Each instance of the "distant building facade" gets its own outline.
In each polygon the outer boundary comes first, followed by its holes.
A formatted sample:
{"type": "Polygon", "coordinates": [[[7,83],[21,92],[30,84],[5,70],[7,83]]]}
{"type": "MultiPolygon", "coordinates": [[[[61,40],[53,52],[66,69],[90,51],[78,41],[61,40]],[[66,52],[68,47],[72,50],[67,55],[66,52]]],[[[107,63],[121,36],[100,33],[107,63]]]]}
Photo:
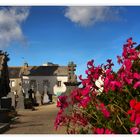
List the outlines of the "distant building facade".
{"type": "Polygon", "coordinates": [[[24,66],[18,67],[9,67],[9,72],[10,82],[11,92],[15,92],[15,94],[19,95],[22,93],[24,94],[25,98],[28,98],[29,94],[28,93],[29,89],[32,89],[36,94],[37,92],[42,95],[45,93],[47,93],[53,95],[60,95],[61,93],[66,91],[66,87],[63,82],[67,82],[68,78],[68,73],[67,66],[61,66],[54,64],[51,63],[47,64],[43,64],[43,66],[30,66],[26,63],[25,62],[24,66]]]}

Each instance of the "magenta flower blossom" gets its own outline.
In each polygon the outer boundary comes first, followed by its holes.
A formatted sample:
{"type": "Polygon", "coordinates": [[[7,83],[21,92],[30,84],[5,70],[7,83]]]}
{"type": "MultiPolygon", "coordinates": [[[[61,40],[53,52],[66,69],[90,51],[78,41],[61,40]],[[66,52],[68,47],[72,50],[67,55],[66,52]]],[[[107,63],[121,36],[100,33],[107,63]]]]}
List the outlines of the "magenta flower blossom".
{"type": "Polygon", "coordinates": [[[96,131],[97,134],[104,134],[104,129],[102,128],[97,128],[96,131]]]}
{"type": "Polygon", "coordinates": [[[118,61],[117,61],[120,65],[123,61],[122,58],[119,56],[117,56],[118,61]]]}
{"type": "Polygon", "coordinates": [[[96,109],[101,111],[103,114],[105,118],[109,118],[110,117],[110,113],[105,106],[104,103],[100,103],[100,105],[97,104],[96,107],[96,109]]]}
{"type": "Polygon", "coordinates": [[[79,105],[83,107],[84,108],[87,106],[91,99],[89,99],[91,98],[87,96],[87,97],[82,98],[82,100],[81,100],[79,105]]]}
{"type": "Polygon", "coordinates": [[[57,106],[60,110],[57,115],[55,123],[56,128],[63,125],[67,127],[67,133],[71,134],[72,133],[91,133],[88,128],[93,128],[92,132],[95,134],[113,134],[113,132],[118,133],[129,133],[136,134],[140,133],[140,100],[138,95],[140,86],[140,69],[136,67],[140,65],[140,51],[136,50],[133,45],[135,44],[130,37],[125,45],[124,43],[123,49],[122,56],[117,56],[118,62],[121,65],[119,70],[116,72],[114,72],[112,66],[114,65],[111,59],[107,59],[107,64],[103,65],[95,66],[93,60],[87,62],[87,69],[85,72],[87,76],[86,78],[82,78],[82,75],[78,76],[82,83],[82,87],[78,88],[77,87],[69,94],[67,94],[58,98],[57,106]],[[96,85],[98,80],[103,90],[99,91],[99,86],[96,85]],[[118,121],[115,122],[114,119],[115,117],[118,121]],[[130,131],[128,132],[126,130],[126,129],[130,131]],[[69,98],[66,97],[69,95],[69,98]],[[116,116],[119,115],[119,118],[116,116]],[[123,125],[120,122],[122,121],[123,125]],[[106,128],[109,127],[110,129],[106,128]]]}
{"type": "Polygon", "coordinates": [[[105,129],[105,134],[113,134],[111,130],[107,129],[105,129]]]}
{"type": "Polygon", "coordinates": [[[140,80],[140,74],[139,74],[135,72],[133,75],[134,78],[140,80]]]}
{"type": "Polygon", "coordinates": [[[113,134],[111,130],[102,128],[96,128],[95,131],[96,134],[113,134]]]}
{"type": "Polygon", "coordinates": [[[140,81],[139,81],[135,83],[133,87],[134,89],[138,89],[136,88],[140,87],[140,81]]]}
{"type": "Polygon", "coordinates": [[[57,106],[58,107],[62,108],[66,108],[68,105],[67,100],[67,96],[66,95],[62,95],[58,97],[57,106]]]}
{"type": "Polygon", "coordinates": [[[89,61],[87,62],[87,66],[93,66],[94,60],[89,61]]]}
{"type": "Polygon", "coordinates": [[[135,123],[136,126],[139,126],[140,124],[140,102],[139,102],[134,99],[133,98],[130,102],[130,104],[131,110],[128,110],[128,114],[132,117],[130,117],[130,121],[135,123]]]}
{"type": "Polygon", "coordinates": [[[81,92],[82,96],[84,96],[88,95],[90,91],[90,87],[86,87],[82,89],[81,88],[81,92]]]}
{"type": "Polygon", "coordinates": [[[139,130],[139,128],[137,127],[133,127],[129,130],[133,133],[131,134],[138,134],[139,130]]]}
{"type": "Polygon", "coordinates": [[[124,64],[126,70],[129,71],[130,71],[130,70],[132,67],[132,63],[130,59],[125,59],[124,64]]]}
{"type": "Polygon", "coordinates": [[[140,116],[138,115],[140,115],[139,113],[136,117],[135,121],[135,125],[138,126],[140,123],[140,116]]]}

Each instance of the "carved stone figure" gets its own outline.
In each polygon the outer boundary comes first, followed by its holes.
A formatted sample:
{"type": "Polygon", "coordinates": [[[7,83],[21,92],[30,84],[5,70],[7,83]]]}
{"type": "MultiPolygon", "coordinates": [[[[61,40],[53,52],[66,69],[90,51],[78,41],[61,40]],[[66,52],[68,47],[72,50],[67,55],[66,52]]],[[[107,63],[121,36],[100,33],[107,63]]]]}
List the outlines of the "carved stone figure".
{"type": "Polygon", "coordinates": [[[6,95],[10,92],[10,88],[9,83],[10,83],[9,79],[9,75],[7,61],[8,63],[9,59],[7,52],[2,52],[0,49],[0,98],[6,96],[8,96],[6,95]]]}

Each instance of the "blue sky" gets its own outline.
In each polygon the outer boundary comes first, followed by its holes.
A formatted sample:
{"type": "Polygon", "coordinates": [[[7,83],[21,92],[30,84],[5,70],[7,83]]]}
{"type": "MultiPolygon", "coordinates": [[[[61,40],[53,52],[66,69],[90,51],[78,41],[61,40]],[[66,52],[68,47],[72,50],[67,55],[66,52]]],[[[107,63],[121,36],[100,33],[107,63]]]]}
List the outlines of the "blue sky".
{"type": "Polygon", "coordinates": [[[0,19],[0,26],[3,30],[0,33],[0,38],[1,48],[9,53],[10,57],[9,66],[14,66],[23,65],[23,62],[26,61],[31,65],[41,65],[46,62],[52,62],[61,65],[67,65],[69,61],[74,61],[77,65],[77,75],[83,74],[84,76],[87,61],[93,59],[95,60],[95,64],[98,65],[104,63],[108,58],[112,59],[115,65],[113,70],[117,70],[119,67],[116,62],[116,56],[121,54],[122,50],[122,46],[125,42],[127,38],[132,37],[135,42],[140,43],[140,24],[139,26],[140,18],[140,7],[101,7],[57,7],[45,6],[43,7],[23,7],[22,9],[19,7],[12,9],[14,7],[1,7],[0,12],[0,17],[2,21],[0,19]],[[4,18],[7,16],[9,18],[4,18]]]}

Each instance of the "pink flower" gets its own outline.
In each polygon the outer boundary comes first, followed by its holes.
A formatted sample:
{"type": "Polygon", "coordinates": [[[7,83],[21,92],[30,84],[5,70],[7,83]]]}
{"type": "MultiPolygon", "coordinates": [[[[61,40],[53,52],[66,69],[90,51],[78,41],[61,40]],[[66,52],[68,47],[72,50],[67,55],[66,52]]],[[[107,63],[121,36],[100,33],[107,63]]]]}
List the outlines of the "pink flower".
{"type": "Polygon", "coordinates": [[[128,40],[127,38],[127,42],[130,44],[133,44],[132,38],[131,36],[128,40]]]}
{"type": "Polygon", "coordinates": [[[134,105],[134,109],[138,112],[140,112],[140,102],[137,102],[135,106],[134,105]]]}
{"type": "Polygon", "coordinates": [[[138,134],[139,130],[139,128],[137,127],[133,127],[129,130],[133,133],[131,134],[138,134]]]}
{"type": "MultiPolygon", "coordinates": [[[[136,113],[135,110],[132,110],[131,114],[129,115],[131,115],[130,120],[132,122],[136,121],[135,120],[136,113]]],[[[130,112],[129,110],[128,113],[130,112]]]]}
{"type": "Polygon", "coordinates": [[[104,129],[102,128],[97,128],[96,131],[97,134],[104,134],[104,129]]]}
{"type": "Polygon", "coordinates": [[[73,90],[71,94],[71,97],[75,103],[76,100],[76,102],[79,101],[77,102],[81,101],[81,89],[77,89],[73,90]]]}
{"type": "Polygon", "coordinates": [[[106,118],[110,117],[110,112],[105,109],[106,110],[102,110],[102,112],[106,118]]]}
{"type": "Polygon", "coordinates": [[[58,107],[62,108],[66,108],[68,105],[67,100],[67,96],[66,95],[62,95],[58,97],[57,106],[58,107]]]}
{"type": "Polygon", "coordinates": [[[82,82],[83,79],[82,78],[82,75],[80,75],[79,78],[82,82]]]}
{"type": "Polygon", "coordinates": [[[134,89],[138,89],[136,88],[140,87],[140,81],[139,81],[135,83],[133,87],[134,89]]]}
{"type": "Polygon", "coordinates": [[[125,59],[124,64],[126,70],[129,71],[130,71],[131,67],[132,67],[132,63],[130,59],[125,59]]]}
{"type": "Polygon", "coordinates": [[[100,104],[100,109],[104,116],[105,117],[107,118],[110,117],[110,112],[108,111],[103,103],[100,104]]]}
{"type": "Polygon", "coordinates": [[[140,102],[138,102],[134,99],[132,99],[129,104],[130,104],[131,110],[128,110],[127,113],[131,116],[130,119],[131,122],[135,122],[135,124],[137,127],[140,123],[140,102]]]}
{"type": "Polygon", "coordinates": [[[134,73],[133,76],[135,79],[139,79],[140,81],[140,74],[136,73],[134,73]]]}
{"type": "Polygon", "coordinates": [[[130,37],[127,41],[130,46],[134,46],[133,45],[137,43],[132,41],[132,37],[130,37]]]}
{"type": "Polygon", "coordinates": [[[135,124],[137,127],[140,123],[140,116],[137,116],[135,120],[135,124]]]}
{"type": "Polygon", "coordinates": [[[89,61],[87,62],[87,66],[93,66],[94,60],[89,61]]]}
{"type": "Polygon", "coordinates": [[[117,89],[115,88],[121,88],[122,84],[120,82],[116,81],[111,81],[110,84],[111,91],[112,89],[113,91],[117,89]]]}
{"type": "Polygon", "coordinates": [[[57,114],[54,124],[55,129],[57,130],[58,126],[62,124],[64,121],[65,123],[65,117],[62,116],[63,110],[61,108],[57,114]]]}
{"type": "Polygon", "coordinates": [[[80,102],[80,105],[84,108],[87,106],[90,101],[91,98],[87,96],[87,97],[82,98],[80,102]]]}
{"type": "Polygon", "coordinates": [[[102,128],[96,128],[95,131],[96,134],[113,134],[111,130],[102,128]]]}
{"type": "Polygon", "coordinates": [[[86,87],[81,90],[81,94],[84,96],[88,95],[90,91],[90,88],[88,87],[86,87]]]}
{"type": "Polygon", "coordinates": [[[82,75],[80,75],[79,78],[82,82],[82,85],[85,86],[89,84],[90,83],[90,79],[86,78],[88,79],[82,79],[82,75]]]}
{"type": "Polygon", "coordinates": [[[89,70],[87,70],[84,72],[88,75],[89,74],[89,70]]]}
{"type": "Polygon", "coordinates": [[[125,80],[127,84],[132,84],[133,79],[130,79],[126,77],[125,77],[124,81],[125,80]]]}
{"type": "Polygon", "coordinates": [[[130,100],[130,104],[129,102],[131,108],[135,108],[133,107],[136,105],[137,101],[134,99],[130,100]]]}
{"type": "Polygon", "coordinates": [[[61,105],[60,101],[57,101],[57,107],[61,107],[61,105]]]}
{"type": "Polygon", "coordinates": [[[111,130],[107,129],[105,130],[105,134],[112,134],[111,130]]]}
{"type": "Polygon", "coordinates": [[[130,104],[129,102],[131,108],[133,109],[127,111],[127,112],[130,116],[131,114],[130,121],[133,122],[135,121],[136,111],[134,109],[135,106],[137,102],[135,99],[130,100],[130,104]]]}
{"type": "Polygon", "coordinates": [[[121,57],[119,56],[117,56],[118,61],[117,61],[119,64],[123,62],[121,57]]]}
{"type": "Polygon", "coordinates": [[[123,48],[123,51],[122,56],[125,58],[127,58],[127,49],[125,45],[123,48]]]}

